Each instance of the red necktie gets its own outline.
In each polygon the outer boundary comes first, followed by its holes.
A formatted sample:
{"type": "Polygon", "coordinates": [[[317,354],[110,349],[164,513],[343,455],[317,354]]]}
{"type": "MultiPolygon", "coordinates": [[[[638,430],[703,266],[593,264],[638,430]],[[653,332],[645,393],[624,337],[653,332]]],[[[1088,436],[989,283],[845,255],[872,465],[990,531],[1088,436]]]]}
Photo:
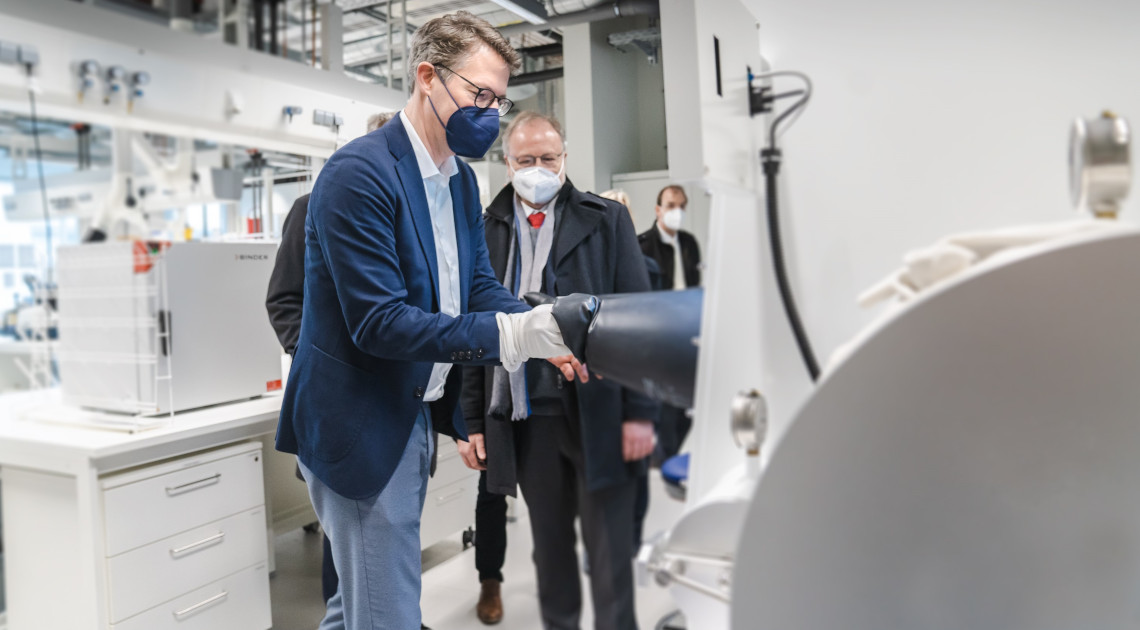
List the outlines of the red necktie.
{"type": "Polygon", "coordinates": [[[527,219],[531,226],[535,229],[539,229],[542,225],[544,221],[545,217],[545,213],[542,211],[535,211],[530,214],[527,219]]]}

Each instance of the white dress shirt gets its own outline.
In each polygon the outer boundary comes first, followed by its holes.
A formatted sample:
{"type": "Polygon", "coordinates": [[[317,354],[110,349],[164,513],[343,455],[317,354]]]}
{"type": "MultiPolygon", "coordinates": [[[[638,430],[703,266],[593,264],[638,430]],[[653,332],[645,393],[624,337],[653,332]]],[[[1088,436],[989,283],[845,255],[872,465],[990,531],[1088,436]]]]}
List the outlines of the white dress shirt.
{"type": "Polygon", "coordinates": [[[673,285],[673,290],[682,290],[687,288],[678,236],[679,232],[673,235],[669,235],[659,224],[654,224],[662,241],[667,244],[671,245],[674,252],[674,262],[673,285]]]}
{"type": "MultiPolygon", "coordinates": [[[[442,170],[436,166],[425,146],[405,114],[401,111],[399,116],[410,139],[423,181],[432,223],[438,270],[439,306],[442,313],[454,317],[460,315],[460,279],[453,203],[449,185],[449,179],[457,173],[456,159],[452,155],[443,163],[442,170]]],[[[425,401],[435,401],[443,396],[446,379],[453,364],[447,363],[435,363],[424,396],[425,401]]]]}

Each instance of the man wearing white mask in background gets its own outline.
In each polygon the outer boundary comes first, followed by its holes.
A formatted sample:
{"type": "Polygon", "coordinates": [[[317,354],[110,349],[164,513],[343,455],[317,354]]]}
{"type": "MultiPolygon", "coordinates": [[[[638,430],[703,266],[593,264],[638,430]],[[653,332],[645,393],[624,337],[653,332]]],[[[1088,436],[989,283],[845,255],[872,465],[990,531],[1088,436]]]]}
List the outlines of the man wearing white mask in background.
{"type": "Polygon", "coordinates": [[[664,288],[681,289],[695,287],[700,284],[700,251],[695,237],[690,233],[681,229],[683,223],[688,200],[683,187],[676,185],[668,185],[659,192],[655,209],[657,220],[652,228],[639,235],[638,239],[643,253],[656,261],[660,267],[664,288]]]}
{"type": "MultiPolygon", "coordinates": [[[[578,630],[582,603],[574,521],[579,518],[589,564],[596,627],[600,630],[636,629],[632,567],[634,510],[638,477],[645,474],[659,406],[649,398],[604,379],[589,378],[581,366],[529,361],[524,369],[512,374],[498,368],[464,367],[461,405],[471,442],[460,444],[460,452],[468,466],[482,471],[476,519],[476,562],[483,588],[476,612],[483,623],[496,623],[503,615],[499,586],[505,544],[505,500],[502,495],[515,495],[516,480],[528,505],[543,626],[549,630],[578,630]]],[[[565,177],[566,152],[561,127],[554,118],[524,111],[513,120],[503,136],[510,183],[485,210],[485,231],[490,261],[496,277],[517,297],[536,290],[553,296],[581,293],[599,295],[650,290],[649,278],[629,213],[621,204],[576,189],[565,177]]]]}
{"type": "MultiPolygon", "coordinates": [[[[653,227],[638,236],[641,251],[658,263],[662,288],[677,290],[700,286],[700,251],[696,238],[690,233],[681,229],[687,205],[687,197],[683,188],[677,185],[668,185],[659,192],[655,209],[657,218],[653,227]]],[[[663,404],[658,429],[658,447],[652,459],[656,467],[678,453],[691,427],[691,420],[684,410],[663,404]]]]}

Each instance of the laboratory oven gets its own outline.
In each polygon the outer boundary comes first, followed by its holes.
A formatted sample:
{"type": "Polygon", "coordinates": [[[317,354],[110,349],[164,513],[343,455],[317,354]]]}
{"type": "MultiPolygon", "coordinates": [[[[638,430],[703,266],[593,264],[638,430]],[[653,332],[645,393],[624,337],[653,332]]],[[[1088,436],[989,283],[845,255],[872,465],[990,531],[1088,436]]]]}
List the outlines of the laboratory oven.
{"type": "Polygon", "coordinates": [[[58,248],[59,324],[58,364],[64,400],[77,406],[131,414],[157,415],[254,397],[281,389],[281,350],[267,317],[264,302],[277,245],[263,242],[166,242],[122,241],[58,248]]]}

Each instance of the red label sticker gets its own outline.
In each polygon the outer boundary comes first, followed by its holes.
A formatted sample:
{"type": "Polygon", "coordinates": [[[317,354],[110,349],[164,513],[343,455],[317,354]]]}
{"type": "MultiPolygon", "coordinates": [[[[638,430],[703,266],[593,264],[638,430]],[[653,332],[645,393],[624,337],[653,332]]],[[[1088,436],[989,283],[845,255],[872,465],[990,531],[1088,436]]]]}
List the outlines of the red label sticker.
{"type": "Polygon", "coordinates": [[[277,391],[282,389],[282,380],[279,379],[274,381],[267,381],[267,391],[271,392],[273,391],[277,391]]]}
{"type": "Polygon", "coordinates": [[[134,241],[133,246],[134,268],[134,273],[139,274],[146,273],[150,271],[153,265],[150,253],[145,243],[138,241],[134,241]]]}
{"type": "Polygon", "coordinates": [[[154,257],[159,255],[172,244],[168,241],[134,241],[132,250],[133,254],[133,266],[135,274],[141,274],[149,272],[155,264],[154,257]]]}

